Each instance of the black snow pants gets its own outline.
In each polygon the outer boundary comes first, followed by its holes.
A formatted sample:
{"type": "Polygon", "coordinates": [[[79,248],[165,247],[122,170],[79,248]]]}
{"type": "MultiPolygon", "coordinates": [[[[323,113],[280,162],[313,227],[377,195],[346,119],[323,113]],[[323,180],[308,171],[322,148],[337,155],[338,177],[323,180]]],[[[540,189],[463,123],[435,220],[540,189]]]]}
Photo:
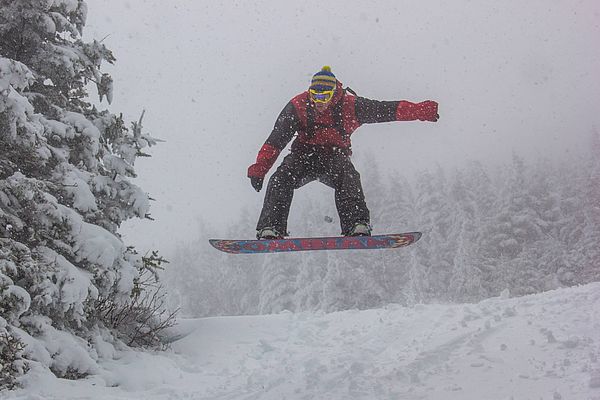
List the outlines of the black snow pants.
{"type": "Polygon", "coordinates": [[[283,235],[287,235],[287,222],[294,191],[307,183],[318,180],[335,190],[335,203],[340,220],[342,235],[347,235],[356,222],[370,223],[370,214],[366,204],[359,174],[352,163],[346,151],[338,148],[325,148],[314,146],[292,146],[292,152],[284,158],[283,162],[269,180],[262,210],[257,226],[257,230],[267,227],[274,228],[283,235]]]}

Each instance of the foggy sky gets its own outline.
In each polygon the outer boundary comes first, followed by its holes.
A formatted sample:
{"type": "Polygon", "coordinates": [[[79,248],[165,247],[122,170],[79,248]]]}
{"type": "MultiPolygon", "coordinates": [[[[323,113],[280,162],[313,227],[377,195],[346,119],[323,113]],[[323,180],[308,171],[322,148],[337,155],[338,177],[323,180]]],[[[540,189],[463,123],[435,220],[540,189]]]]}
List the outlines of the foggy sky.
{"type": "MultiPolygon", "coordinates": [[[[411,122],[365,125],[353,133],[354,160],[358,170],[373,158],[381,170],[406,170],[407,175],[438,164],[448,170],[470,159],[498,163],[509,160],[513,152],[535,159],[539,156],[557,157],[582,151],[591,130],[600,125],[600,51],[600,3],[594,0],[578,1],[391,1],[369,2],[359,1],[299,2],[269,1],[235,2],[134,0],[87,0],[89,10],[85,38],[102,40],[116,54],[116,66],[105,68],[115,80],[114,102],[109,109],[134,121],[145,108],[144,130],[166,142],[151,149],[152,158],[137,161],[138,184],[158,201],[152,203],[154,222],[134,221],[123,226],[126,241],[142,248],[170,249],[175,243],[196,236],[198,217],[216,227],[215,236],[246,209],[251,220],[257,219],[264,193],[257,194],[251,187],[245,173],[271,129],[279,112],[293,96],[307,88],[312,74],[329,64],[339,80],[365,97],[383,100],[439,101],[441,120],[437,123],[411,122]]],[[[317,189],[306,188],[323,201],[334,201],[317,189]]],[[[239,232],[239,237],[253,237],[253,232],[239,232]]]]}

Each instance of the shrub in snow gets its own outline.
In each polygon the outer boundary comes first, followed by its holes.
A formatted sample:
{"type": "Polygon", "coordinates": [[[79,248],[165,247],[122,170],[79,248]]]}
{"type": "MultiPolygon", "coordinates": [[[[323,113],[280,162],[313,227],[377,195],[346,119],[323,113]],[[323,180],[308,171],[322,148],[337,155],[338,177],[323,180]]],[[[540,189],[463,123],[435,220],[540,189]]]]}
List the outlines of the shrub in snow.
{"type": "MultiPolygon", "coordinates": [[[[162,270],[162,264],[168,262],[154,251],[150,256],[142,257],[139,274],[134,280],[134,285],[129,298],[125,301],[117,301],[114,296],[102,296],[96,301],[95,310],[105,324],[116,331],[118,337],[128,345],[139,347],[157,347],[163,344],[162,332],[167,328],[173,325],[175,312],[169,312],[166,303],[166,295],[158,277],[158,270],[162,270]]],[[[134,250],[130,248],[131,254],[136,254],[134,250]]]]}
{"type": "MultiPolygon", "coordinates": [[[[137,157],[146,155],[142,150],[156,143],[155,139],[142,133],[141,118],[128,129],[122,118],[107,111],[100,111],[87,101],[86,84],[94,82],[101,100],[112,100],[112,79],[100,71],[101,62],[114,62],[113,54],[100,42],[85,43],[80,39],[87,12],[84,0],[0,0],[0,313],[1,387],[13,384],[4,375],[9,370],[11,375],[25,371],[19,361],[22,357],[49,367],[60,376],[79,377],[94,371],[97,358],[110,352],[97,350],[114,339],[109,327],[121,337],[128,337],[119,331],[123,326],[110,319],[100,305],[110,303],[114,310],[130,309],[132,300],[141,297],[140,273],[148,269],[148,261],[124,244],[116,230],[123,221],[133,217],[148,218],[149,196],[129,180],[135,176],[134,163],[137,157]]],[[[136,318],[127,321],[124,331],[156,334],[156,329],[147,328],[161,326],[160,305],[136,302],[136,318]]],[[[144,341],[137,338],[131,344],[154,344],[155,340],[144,341]]]]}

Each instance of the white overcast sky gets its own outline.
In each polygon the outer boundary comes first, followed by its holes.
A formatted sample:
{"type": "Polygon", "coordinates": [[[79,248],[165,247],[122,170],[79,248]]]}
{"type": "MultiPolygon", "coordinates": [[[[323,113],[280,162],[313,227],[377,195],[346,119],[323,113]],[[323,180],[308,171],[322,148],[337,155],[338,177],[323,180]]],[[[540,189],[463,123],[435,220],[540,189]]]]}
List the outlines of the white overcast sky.
{"type": "MultiPolygon", "coordinates": [[[[449,170],[467,160],[504,162],[514,151],[527,157],[557,157],[582,150],[591,131],[600,125],[600,4],[597,0],[421,1],[305,1],[87,0],[89,10],[85,39],[102,39],[118,58],[114,67],[105,68],[115,80],[114,102],[109,108],[133,121],[146,109],[145,131],[166,141],[152,149],[153,158],[137,161],[138,183],[156,199],[151,210],[156,222],[135,221],[123,227],[127,242],[146,248],[167,248],[196,235],[198,218],[222,229],[246,210],[257,219],[264,192],[253,192],[245,171],[269,133],[278,114],[289,99],[306,88],[312,75],[323,65],[331,65],[338,79],[365,97],[383,100],[439,101],[441,120],[437,123],[403,122],[362,126],[352,137],[357,169],[372,157],[382,170],[407,170],[407,174],[438,164],[449,170]]],[[[238,237],[252,237],[254,232],[240,232],[238,237]]]]}

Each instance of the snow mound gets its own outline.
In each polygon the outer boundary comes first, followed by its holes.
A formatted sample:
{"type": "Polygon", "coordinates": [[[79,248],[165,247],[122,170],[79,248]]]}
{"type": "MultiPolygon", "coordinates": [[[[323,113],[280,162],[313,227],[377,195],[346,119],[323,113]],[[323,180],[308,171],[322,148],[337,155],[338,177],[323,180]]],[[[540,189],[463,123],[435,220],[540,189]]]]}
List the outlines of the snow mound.
{"type": "Polygon", "coordinates": [[[379,309],[330,313],[283,313],[265,316],[225,317],[181,321],[173,335],[172,349],[165,353],[126,352],[101,363],[103,371],[82,381],[57,380],[44,371],[35,370],[25,378],[26,389],[9,393],[7,399],[146,399],[420,399],[460,400],[503,399],[600,399],[600,282],[587,285],[518,298],[497,297],[474,304],[422,305],[411,307],[392,305],[379,309]]]}

